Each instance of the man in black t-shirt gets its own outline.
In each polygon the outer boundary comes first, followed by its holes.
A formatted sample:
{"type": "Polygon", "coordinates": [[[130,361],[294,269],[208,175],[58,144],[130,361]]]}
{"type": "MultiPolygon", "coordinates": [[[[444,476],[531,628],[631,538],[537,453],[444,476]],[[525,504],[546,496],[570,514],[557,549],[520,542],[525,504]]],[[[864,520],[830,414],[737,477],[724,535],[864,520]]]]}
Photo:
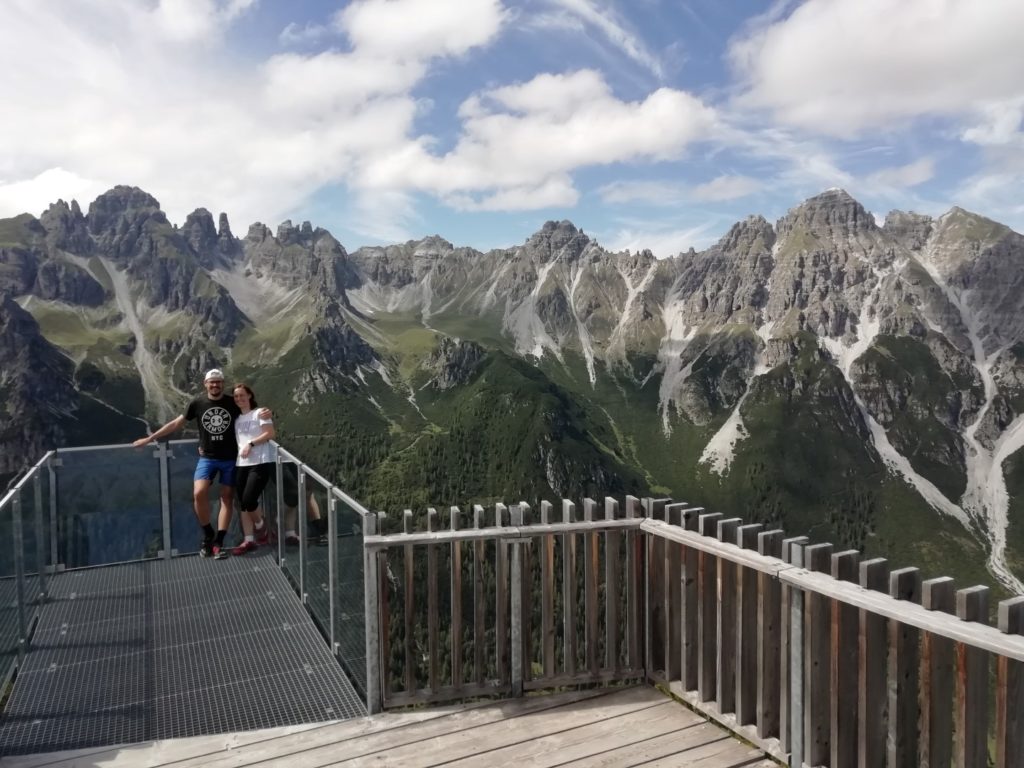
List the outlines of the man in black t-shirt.
{"type": "Polygon", "coordinates": [[[199,460],[194,474],[193,497],[195,513],[204,533],[200,556],[222,559],[228,555],[223,543],[231,520],[234,485],[235,460],[238,450],[235,433],[234,422],[241,412],[232,398],[223,395],[224,376],[220,369],[211,369],[204,376],[205,393],[196,396],[189,404],[186,411],[148,436],[133,442],[134,447],[141,447],[181,429],[187,421],[196,421],[199,429],[199,460]],[[220,475],[220,508],[216,535],[211,525],[208,492],[211,484],[220,475]]]}

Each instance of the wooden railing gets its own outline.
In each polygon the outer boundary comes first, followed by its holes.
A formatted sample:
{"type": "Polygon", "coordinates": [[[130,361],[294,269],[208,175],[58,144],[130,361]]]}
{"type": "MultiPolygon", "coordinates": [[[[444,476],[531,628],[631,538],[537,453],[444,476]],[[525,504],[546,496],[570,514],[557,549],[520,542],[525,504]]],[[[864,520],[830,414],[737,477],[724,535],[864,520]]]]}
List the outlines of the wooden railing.
{"type": "Polygon", "coordinates": [[[546,501],[535,511],[522,504],[471,513],[427,511],[425,530],[414,531],[412,512],[406,512],[401,533],[382,534],[384,516],[367,516],[365,531],[368,692],[370,709],[489,695],[519,695],[530,689],[645,679],[665,687],[687,703],[790,765],[872,768],[960,766],[986,768],[991,754],[998,768],[1024,766],[1024,596],[1002,601],[996,611],[998,627],[991,627],[987,587],[956,588],[950,578],[923,580],[917,568],[889,569],[885,559],[863,560],[857,551],[834,552],[830,544],[815,544],[670,500],[626,497],[625,502],[583,500],[581,516],[572,502],[563,501],[559,521],[546,501]]]}

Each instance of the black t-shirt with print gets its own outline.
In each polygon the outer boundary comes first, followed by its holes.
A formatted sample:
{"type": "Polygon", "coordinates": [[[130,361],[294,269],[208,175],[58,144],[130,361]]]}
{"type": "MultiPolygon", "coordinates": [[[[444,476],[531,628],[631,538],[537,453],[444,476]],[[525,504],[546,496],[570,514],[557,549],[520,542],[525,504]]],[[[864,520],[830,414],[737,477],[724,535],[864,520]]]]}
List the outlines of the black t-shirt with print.
{"type": "Polygon", "coordinates": [[[199,430],[199,452],[203,457],[220,460],[236,460],[238,450],[233,421],[240,415],[240,410],[231,397],[223,396],[216,400],[212,400],[205,394],[199,394],[191,401],[185,414],[187,421],[197,420],[199,430]]]}

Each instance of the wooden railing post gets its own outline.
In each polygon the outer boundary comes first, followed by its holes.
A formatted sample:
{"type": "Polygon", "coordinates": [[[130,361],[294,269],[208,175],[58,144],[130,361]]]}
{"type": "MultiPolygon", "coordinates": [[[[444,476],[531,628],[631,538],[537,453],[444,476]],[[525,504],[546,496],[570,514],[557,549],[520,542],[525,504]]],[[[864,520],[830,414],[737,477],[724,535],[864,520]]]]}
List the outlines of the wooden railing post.
{"type": "MultiPolygon", "coordinates": [[[[954,718],[954,765],[958,768],[983,768],[988,765],[988,705],[987,696],[989,681],[988,652],[962,643],[956,643],[957,667],[954,718]]],[[[959,590],[956,595],[956,610],[958,619],[988,625],[989,589],[983,585],[959,590]]]]}
{"type": "MultiPolygon", "coordinates": [[[[542,666],[544,677],[549,679],[554,676],[555,662],[554,582],[554,556],[555,540],[553,534],[545,534],[542,538],[540,549],[541,575],[541,624],[542,666]]],[[[547,501],[542,501],[540,507],[541,525],[551,524],[553,505],[547,501]]]]}
{"type": "MultiPolygon", "coordinates": [[[[792,690],[793,673],[791,669],[793,656],[793,601],[797,591],[787,585],[780,585],[780,642],[781,646],[780,661],[780,690],[779,707],[780,729],[779,738],[782,751],[792,753],[794,742],[792,730],[792,702],[794,696],[798,697],[802,695],[800,689],[792,690]]],[[[783,539],[781,546],[781,560],[794,565],[794,552],[809,541],[806,536],[783,539]]],[[[802,638],[802,612],[797,628],[802,638]]],[[[802,754],[802,734],[799,740],[799,750],[802,754]]],[[[798,556],[802,565],[802,548],[798,556]]],[[[796,657],[802,660],[802,651],[796,657]]],[[[799,723],[802,730],[802,715],[799,723]]]]}
{"type": "MultiPolygon", "coordinates": [[[[952,743],[951,736],[953,728],[952,710],[954,666],[953,644],[950,640],[926,631],[922,636],[921,651],[920,704],[921,708],[920,760],[921,768],[950,768],[952,761],[952,743]]],[[[925,609],[951,614],[955,612],[955,590],[953,578],[941,577],[922,582],[922,604],[925,609]]]]}
{"type": "MultiPolygon", "coordinates": [[[[705,702],[713,700],[717,694],[717,659],[716,646],[717,624],[717,557],[701,550],[698,554],[698,692],[700,701],[705,702]]],[[[718,522],[723,516],[718,513],[710,513],[699,516],[699,531],[702,536],[716,537],[718,522]]]]}
{"type": "MultiPolygon", "coordinates": [[[[788,657],[789,689],[788,710],[790,767],[803,768],[805,755],[804,726],[804,708],[806,704],[804,697],[804,629],[805,595],[800,589],[790,589],[788,598],[789,624],[789,652],[788,657]]],[[[805,566],[804,551],[806,544],[798,542],[790,542],[787,561],[800,569],[805,566]]]]}
{"type": "MultiPolygon", "coordinates": [[[[777,579],[766,573],[758,573],[757,662],[757,735],[763,739],[780,736],[780,656],[782,652],[781,639],[782,616],[781,611],[781,587],[777,579]]],[[[779,558],[782,554],[782,544],[784,533],[779,529],[758,534],[758,552],[762,555],[779,558]]]]}
{"type": "MultiPolygon", "coordinates": [[[[584,588],[585,644],[587,669],[590,674],[596,676],[599,670],[598,655],[599,612],[598,607],[598,571],[599,559],[597,533],[588,530],[584,535],[584,588]]],[[[595,522],[597,503],[592,499],[586,497],[583,501],[584,513],[584,522],[595,522]]]]}
{"type": "MultiPolygon", "coordinates": [[[[510,573],[510,589],[511,597],[510,620],[510,675],[511,695],[516,698],[523,695],[524,672],[523,665],[523,620],[522,584],[523,580],[522,567],[522,544],[519,540],[512,542],[512,549],[510,573]]],[[[522,526],[523,514],[521,505],[515,503],[511,509],[511,526],[516,527],[522,526]]]]}
{"type": "MultiPolygon", "coordinates": [[[[451,571],[450,597],[451,625],[450,635],[452,686],[457,691],[462,688],[463,683],[462,618],[462,571],[461,542],[454,540],[450,543],[451,571]]],[[[450,530],[455,533],[459,528],[460,509],[456,506],[450,506],[450,530]]]]}
{"type": "MultiPolygon", "coordinates": [[[[411,543],[403,546],[404,560],[404,623],[405,693],[412,694],[417,690],[416,677],[416,659],[413,643],[415,602],[414,549],[411,543]]],[[[403,533],[408,534],[412,533],[413,514],[411,509],[405,509],[403,513],[403,533]]]]}
{"type": "MultiPolygon", "coordinates": [[[[577,655],[576,630],[576,616],[577,612],[576,597],[576,536],[572,533],[563,533],[562,538],[562,554],[563,576],[562,582],[563,598],[563,663],[565,674],[569,676],[575,675],[577,655]]],[[[574,522],[575,504],[568,500],[562,500],[562,522],[567,523],[574,522]]]]}
{"type": "MultiPolygon", "coordinates": [[[[509,652],[509,581],[508,564],[508,543],[503,539],[499,539],[495,544],[495,651],[498,681],[503,685],[508,685],[510,681],[509,652]]],[[[507,517],[508,507],[502,503],[496,503],[494,513],[496,527],[504,527],[507,517]]]]}
{"type": "MultiPolygon", "coordinates": [[[[474,616],[474,682],[481,687],[486,679],[486,659],[485,650],[486,628],[486,600],[484,576],[485,560],[485,542],[481,539],[473,542],[473,594],[474,616]]],[[[473,528],[479,530],[482,524],[484,515],[484,508],[480,505],[473,505],[473,528]]]]}
{"type": "MultiPolygon", "coordinates": [[[[740,568],[737,583],[736,632],[736,655],[737,659],[735,701],[735,709],[738,726],[756,723],[757,707],[757,631],[758,585],[757,572],[750,568],[740,568]]],[[[735,543],[743,549],[756,551],[762,524],[750,524],[738,527],[735,543]]]]}
{"type": "MultiPolygon", "coordinates": [[[[996,717],[996,768],[1018,768],[1024,764],[1024,730],[1021,726],[1019,719],[1024,711],[1024,662],[998,656],[997,661],[996,717]]],[[[998,609],[998,627],[1001,632],[1012,635],[1024,635],[1024,595],[1000,602],[998,609]]]]}
{"type": "MultiPolygon", "coordinates": [[[[887,742],[888,768],[918,768],[918,725],[919,639],[920,631],[912,626],[890,618],[888,632],[889,645],[888,662],[888,725],[887,742]]],[[[921,575],[917,567],[894,570],[890,575],[890,596],[900,600],[920,602],[921,575]]]]}
{"type": "MultiPolygon", "coordinates": [[[[737,565],[725,558],[718,558],[717,567],[718,597],[718,610],[716,632],[716,676],[717,680],[716,697],[720,713],[730,713],[735,711],[737,646],[736,642],[737,596],[737,565]]],[[[735,544],[741,521],[738,517],[725,520],[719,520],[717,528],[717,537],[719,541],[735,544]]]]}
{"type": "MultiPolygon", "coordinates": [[[[532,595],[533,553],[533,538],[525,537],[515,542],[513,549],[518,552],[519,572],[520,657],[521,669],[521,680],[524,685],[532,680],[533,639],[533,609],[534,603],[532,595]]],[[[532,520],[532,509],[528,503],[522,501],[513,509],[513,522],[518,519],[518,527],[529,526],[532,520]]]]}
{"type": "MultiPolygon", "coordinates": [[[[667,661],[664,657],[664,650],[667,639],[667,618],[664,614],[664,584],[666,541],[659,536],[647,536],[645,563],[645,639],[644,652],[646,676],[649,681],[656,682],[667,681],[667,661]]],[[[641,502],[645,517],[652,520],[663,519],[664,506],[672,500],[644,497],[641,502]]]]}
{"type": "MultiPolygon", "coordinates": [[[[427,544],[427,613],[428,635],[428,677],[430,693],[435,694],[440,690],[439,671],[439,628],[438,624],[439,602],[438,571],[438,553],[436,544],[427,544]]],[[[436,532],[438,525],[438,514],[436,509],[431,507],[427,511],[427,532],[436,532]]]]}
{"type": "MultiPolygon", "coordinates": [[[[666,541],[663,598],[663,610],[666,624],[665,647],[665,673],[667,681],[674,681],[681,678],[682,642],[682,626],[681,603],[683,546],[675,542],[666,541]]],[[[667,504],[664,509],[665,522],[671,525],[682,527],[682,514],[687,505],[682,502],[667,504]]]]}
{"type": "MultiPolygon", "coordinates": [[[[858,671],[858,768],[878,768],[885,765],[886,755],[887,713],[887,622],[885,618],[863,609],[859,613],[858,671]]],[[[860,565],[859,581],[862,588],[885,593],[888,586],[889,571],[887,560],[880,558],[863,561],[860,565]]]]}
{"type": "MultiPolygon", "coordinates": [[[[804,714],[804,761],[811,766],[828,765],[831,753],[830,739],[831,697],[830,693],[831,671],[831,604],[827,597],[808,591],[804,597],[804,699],[802,703],[804,714]]],[[[817,544],[804,547],[804,566],[813,572],[830,573],[833,548],[831,544],[817,544]]]]}
{"type": "MultiPolygon", "coordinates": [[[[644,562],[643,536],[636,531],[630,529],[626,534],[626,555],[625,559],[626,571],[627,649],[627,666],[634,671],[639,670],[644,666],[641,651],[642,621],[641,612],[643,608],[642,592],[644,588],[642,577],[644,562]]],[[[632,520],[640,516],[640,501],[637,497],[625,496],[625,517],[632,520]]]]}
{"type": "MultiPolygon", "coordinates": [[[[681,597],[681,619],[682,623],[681,646],[681,681],[684,692],[698,689],[699,652],[698,629],[698,613],[699,599],[698,588],[699,552],[691,547],[686,547],[682,554],[681,597]]],[[[696,507],[682,510],[682,528],[692,532],[697,532],[699,528],[699,517],[705,512],[704,508],[696,507]]]]}
{"type": "MultiPolygon", "coordinates": [[[[619,542],[620,534],[616,531],[610,530],[605,533],[605,599],[606,603],[605,618],[605,670],[617,672],[622,668],[619,662],[619,643],[620,571],[619,542]]],[[[605,520],[613,520],[618,517],[619,507],[618,501],[611,497],[605,497],[605,520]]]]}
{"type": "MultiPolygon", "coordinates": [[[[830,724],[831,753],[830,768],[855,768],[857,764],[857,656],[859,617],[856,609],[835,599],[831,606],[831,667],[830,672],[831,710],[830,724]]],[[[837,580],[856,583],[860,556],[858,550],[848,550],[831,555],[831,576],[837,580]]]]}

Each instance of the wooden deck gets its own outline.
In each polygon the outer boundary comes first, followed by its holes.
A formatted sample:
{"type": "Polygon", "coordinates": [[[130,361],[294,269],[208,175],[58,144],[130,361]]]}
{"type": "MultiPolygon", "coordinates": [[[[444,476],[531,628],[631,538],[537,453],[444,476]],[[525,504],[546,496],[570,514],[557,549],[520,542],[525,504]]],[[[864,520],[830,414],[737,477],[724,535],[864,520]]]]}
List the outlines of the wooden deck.
{"type": "Polygon", "coordinates": [[[777,764],[651,686],[593,690],[458,706],[437,707],[292,729],[150,743],[114,749],[0,759],[1,768],[83,767],[112,768],[173,766],[177,768],[238,768],[251,765],[308,768],[326,766],[479,767],[634,766],[685,768],[773,768],[777,764]]]}

